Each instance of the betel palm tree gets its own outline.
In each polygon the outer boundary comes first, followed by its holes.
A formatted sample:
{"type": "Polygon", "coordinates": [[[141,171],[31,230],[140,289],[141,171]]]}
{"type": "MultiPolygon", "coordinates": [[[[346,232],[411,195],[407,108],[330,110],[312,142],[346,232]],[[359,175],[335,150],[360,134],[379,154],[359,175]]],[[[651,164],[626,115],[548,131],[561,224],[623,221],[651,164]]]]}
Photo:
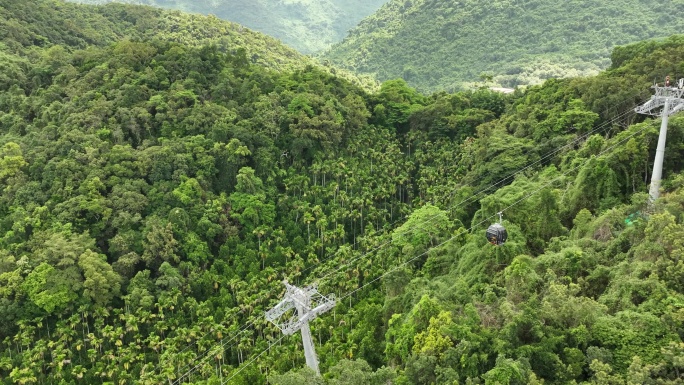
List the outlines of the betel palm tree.
{"type": "Polygon", "coordinates": [[[324,163],[322,169],[322,185],[325,189],[327,176],[329,174],[333,174],[336,167],[337,162],[336,159],[327,159],[324,163]]]}
{"type": "Polygon", "coordinates": [[[38,378],[32,369],[28,367],[23,367],[21,368],[16,368],[12,370],[10,374],[10,378],[13,383],[21,385],[26,384],[34,384],[38,382],[38,378]]]}
{"type": "Polygon", "coordinates": [[[321,252],[325,251],[324,250],[325,244],[325,239],[324,234],[326,233],[328,225],[328,222],[324,214],[321,214],[316,222],[316,226],[320,243],[319,247],[321,252]]]}
{"type": "Polygon", "coordinates": [[[284,229],[281,227],[276,228],[278,229],[273,230],[272,234],[274,243],[277,247],[278,246],[282,245],[284,240],[286,239],[286,235],[284,229]]]}
{"type": "Polygon", "coordinates": [[[315,219],[312,213],[308,211],[305,211],[302,217],[303,222],[305,222],[307,226],[307,229],[308,243],[310,243],[310,223],[315,219]]]}
{"type": "Polygon", "coordinates": [[[317,182],[319,174],[321,174],[322,170],[322,165],[321,161],[315,161],[309,168],[312,174],[313,178],[313,186],[317,186],[317,182]]]}
{"type": "Polygon", "coordinates": [[[263,225],[258,227],[253,230],[253,234],[257,236],[258,242],[258,252],[261,258],[262,264],[262,270],[264,269],[265,265],[265,259],[267,255],[262,249],[261,245],[262,246],[261,242],[263,237],[266,236],[269,228],[263,225]]]}

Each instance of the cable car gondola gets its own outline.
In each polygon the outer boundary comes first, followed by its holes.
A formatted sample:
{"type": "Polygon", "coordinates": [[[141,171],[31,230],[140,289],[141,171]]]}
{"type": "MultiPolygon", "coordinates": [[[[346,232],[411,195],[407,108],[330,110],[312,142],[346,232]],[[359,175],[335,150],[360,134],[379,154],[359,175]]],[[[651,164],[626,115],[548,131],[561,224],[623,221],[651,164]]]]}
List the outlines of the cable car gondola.
{"type": "Polygon", "coordinates": [[[486,233],[487,240],[492,244],[496,246],[502,245],[506,242],[507,238],[507,232],[504,226],[501,224],[502,220],[502,212],[499,212],[499,222],[491,225],[487,230],[486,233]]]}

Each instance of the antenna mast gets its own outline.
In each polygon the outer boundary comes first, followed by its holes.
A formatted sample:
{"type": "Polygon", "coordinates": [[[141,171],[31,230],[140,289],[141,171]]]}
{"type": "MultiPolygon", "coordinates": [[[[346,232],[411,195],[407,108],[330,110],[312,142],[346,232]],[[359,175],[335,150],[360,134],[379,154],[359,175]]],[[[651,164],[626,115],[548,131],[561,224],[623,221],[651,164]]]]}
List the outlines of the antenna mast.
{"type": "Polygon", "coordinates": [[[293,335],[296,331],[301,330],[306,363],[316,374],[320,375],[317,358],[309,326],[309,322],[334,307],[336,303],[333,294],[327,297],[320,294],[315,286],[301,288],[291,285],[286,281],[282,281],[286,287],[286,291],[284,299],[271,309],[265,313],[265,318],[274,324],[286,335],[293,335]]]}
{"type": "Polygon", "coordinates": [[[665,86],[659,86],[655,83],[652,87],[655,91],[655,93],[648,102],[636,108],[635,112],[642,114],[657,116],[662,116],[662,120],[656,152],[649,192],[649,208],[652,209],[655,201],[658,199],[661,182],[663,163],[665,152],[668,121],[670,116],[683,109],[684,109],[684,79],[680,79],[676,87],[670,85],[669,76],[666,79],[665,86]]]}

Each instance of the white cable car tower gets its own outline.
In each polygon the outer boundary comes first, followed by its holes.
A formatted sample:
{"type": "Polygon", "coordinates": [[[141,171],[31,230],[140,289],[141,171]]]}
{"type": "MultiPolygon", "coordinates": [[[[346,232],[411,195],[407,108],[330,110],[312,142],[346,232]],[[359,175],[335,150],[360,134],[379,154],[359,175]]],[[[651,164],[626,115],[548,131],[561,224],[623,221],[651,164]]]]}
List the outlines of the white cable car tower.
{"type": "Polygon", "coordinates": [[[301,330],[306,363],[316,374],[320,375],[317,358],[309,326],[309,322],[316,318],[320,314],[324,313],[334,307],[336,303],[333,294],[327,297],[320,294],[317,290],[315,286],[301,288],[291,285],[286,281],[282,281],[286,287],[286,291],[284,299],[271,309],[265,313],[265,318],[276,325],[286,335],[293,335],[296,331],[301,330]]]}
{"type": "Polygon", "coordinates": [[[684,79],[679,79],[677,86],[670,86],[669,75],[664,86],[653,85],[655,93],[648,102],[636,108],[635,112],[642,114],[657,116],[662,116],[662,120],[656,152],[650,186],[649,193],[649,208],[653,208],[654,202],[658,199],[661,182],[663,163],[665,151],[667,131],[669,116],[676,113],[684,108],[684,79]]]}

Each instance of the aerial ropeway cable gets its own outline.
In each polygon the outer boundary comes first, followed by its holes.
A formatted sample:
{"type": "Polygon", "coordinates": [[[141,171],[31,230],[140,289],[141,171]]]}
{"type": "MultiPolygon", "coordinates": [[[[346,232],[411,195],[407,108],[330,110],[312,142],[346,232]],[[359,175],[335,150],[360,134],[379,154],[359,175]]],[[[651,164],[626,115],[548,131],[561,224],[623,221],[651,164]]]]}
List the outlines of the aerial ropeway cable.
{"type": "MultiPolygon", "coordinates": [[[[539,164],[557,154],[563,150],[572,147],[585,140],[594,134],[605,131],[625,117],[634,114],[633,108],[639,104],[634,104],[619,115],[617,115],[610,120],[601,124],[592,130],[584,134],[579,136],[568,143],[553,150],[547,153],[536,161],[532,162],[497,181],[481,189],[477,192],[466,199],[448,209],[456,209],[468,203],[473,202],[493,189],[504,184],[517,175],[539,164]]],[[[336,257],[340,252],[339,248],[335,253],[333,253],[302,270],[301,272],[305,273],[336,257]]],[[[365,253],[376,251],[392,242],[388,240],[365,253]]],[[[447,199],[449,199],[463,186],[457,186],[451,190],[447,199]]],[[[400,218],[389,224],[390,229],[405,218],[400,218]]],[[[424,204],[435,204],[435,201],[429,201],[424,204]]],[[[355,247],[361,241],[357,241],[354,244],[355,247]]],[[[436,218],[434,216],[426,221],[436,218]]]]}
{"type": "MultiPolygon", "coordinates": [[[[456,239],[462,235],[486,223],[497,216],[502,214],[508,210],[514,207],[552,185],[563,177],[572,172],[577,170],[587,164],[592,159],[587,160],[561,174],[557,177],[531,192],[504,208],[498,213],[485,218],[476,224],[465,230],[459,232],[448,239],[435,246],[430,248],[423,253],[399,264],[394,268],[389,270],[358,288],[351,291],[344,295],[339,297],[338,302],[357,292],[387,275],[388,274],[426,255],[431,251],[444,245],[456,239]]],[[[606,153],[627,141],[638,134],[649,129],[649,127],[645,127],[627,136],[611,146],[598,153],[597,156],[600,156],[606,153]]]]}
{"type": "MultiPolygon", "coordinates": [[[[460,207],[468,203],[475,202],[478,198],[483,197],[490,191],[498,186],[502,186],[505,182],[540,163],[565,149],[576,145],[596,133],[604,131],[617,121],[628,115],[633,114],[633,106],[623,113],[618,115],[609,121],[602,124],[587,133],[576,138],[569,143],[559,147],[554,150],[549,152],[539,159],[511,173],[498,181],[491,184],[481,189],[476,193],[458,203],[447,208],[449,211],[460,207]]],[[[375,252],[391,244],[392,240],[390,239],[376,246],[372,249],[354,258],[340,266],[336,266],[329,272],[315,281],[322,282],[328,277],[340,271],[342,267],[346,266],[363,259],[375,252]]],[[[434,215],[425,219],[421,225],[426,225],[436,219],[439,215],[434,215]]],[[[311,267],[318,266],[331,258],[326,259],[311,267]]],[[[450,194],[451,197],[459,187],[455,187],[450,194]]],[[[331,255],[332,258],[339,253],[339,249],[337,252],[331,255]]],[[[395,220],[394,224],[399,222],[395,220]]],[[[409,229],[410,232],[415,229],[409,229]]]]}
{"type": "MultiPolygon", "coordinates": [[[[425,256],[434,249],[439,248],[456,239],[462,235],[487,222],[498,215],[508,210],[533,196],[556,182],[561,178],[585,165],[590,160],[588,160],[563,173],[549,182],[534,190],[508,206],[499,213],[488,217],[467,229],[460,231],[448,239],[418,255],[411,258],[397,265],[359,287],[338,298],[338,303],[347,298],[352,296],[366,287],[378,281],[393,272],[420,258],[425,256]]],[[[262,351],[255,357],[249,361],[236,371],[229,377],[220,383],[224,385],[271,348],[275,344],[270,344],[268,348],[262,351]]],[[[599,153],[598,156],[602,155],[630,139],[634,136],[648,129],[648,127],[644,127],[619,141],[619,142],[607,148],[599,153]]],[[[283,340],[284,334],[278,341],[283,340]]]]}
{"type": "MultiPolygon", "coordinates": [[[[456,208],[475,200],[479,197],[523,172],[566,149],[576,145],[595,133],[602,132],[609,128],[616,122],[633,112],[633,106],[609,121],[603,123],[594,129],[574,139],[570,142],[549,152],[539,159],[511,173],[505,177],[481,189],[476,193],[449,208],[450,209],[456,208]]],[[[195,365],[185,371],[191,364],[186,365],[176,373],[183,372],[173,381],[168,381],[173,385],[180,384],[183,379],[187,378],[195,371],[210,357],[215,353],[226,348],[234,347],[236,338],[252,326],[257,319],[254,319],[231,336],[227,335],[216,345],[212,348],[208,349],[195,360],[195,365]]],[[[389,240],[340,266],[324,276],[316,280],[319,283],[331,275],[340,271],[342,267],[350,265],[389,245],[393,241],[389,240]]],[[[345,299],[369,285],[382,278],[395,269],[393,269],[356,289],[342,296],[338,296],[338,301],[345,299]]],[[[436,247],[438,247],[475,228],[492,219],[493,215],[459,233],[436,247]]],[[[302,271],[305,272],[328,261],[338,255],[339,250],[314,265],[302,271]]],[[[438,216],[434,216],[427,219],[417,227],[425,226],[438,216]]],[[[497,240],[497,245],[502,245],[508,239],[506,234],[501,241],[497,240]]],[[[500,212],[501,214],[513,206],[521,202],[521,200],[506,208],[500,212]]],[[[451,197],[460,187],[456,187],[450,192],[451,197]]],[[[398,266],[403,266],[417,258],[415,257],[398,266]]],[[[580,165],[561,175],[561,177],[581,166],[580,165]]],[[[248,366],[253,360],[246,362],[242,367],[248,366]]],[[[602,154],[616,146],[612,146],[601,153],[602,154]]],[[[402,220],[398,219],[390,225],[396,224],[402,220]]],[[[260,356],[273,345],[261,352],[260,356]]],[[[641,130],[626,139],[630,138],[643,130],[641,130]]],[[[230,380],[233,376],[226,379],[226,381],[230,380]]],[[[277,342],[283,339],[283,335],[277,342]]],[[[528,199],[530,195],[523,198],[528,199]]],[[[433,248],[425,252],[422,256],[433,248]]],[[[183,350],[187,350],[190,346],[183,350]]]]}
{"type": "MultiPolygon", "coordinates": [[[[492,215],[475,224],[469,228],[458,232],[448,239],[435,246],[430,248],[423,253],[399,264],[361,286],[339,297],[337,301],[341,301],[349,297],[380,280],[389,274],[426,255],[431,251],[442,246],[475,229],[492,219],[496,215],[492,215]]],[[[502,222],[502,214],[506,211],[526,200],[555,183],[563,177],[585,165],[590,160],[588,160],[566,171],[549,182],[527,194],[498,213],[499,219],[499,223],[502,222]]],[[[597,156],[605,154],[630,139],[634,136],[648,129],[645,127],[623,138],[618,142],[600,152],[597,156]]],[[[259,353],[259,355],[245,364],[239,369],[224,381],[220,384],[225,384],[242,371],[245,367],[253,362],[273,346],[272,343],[269,348],[259,353]]],[[[498,239],[496,244],[501,244],[505,243],[507,236],[504,236],[501,243],[498,239]]],[[[426,224],[430,221],[428,221],[422,224],[426,224]]],[[[283,336],[278,341],[282,340],[283,336]]]]}

